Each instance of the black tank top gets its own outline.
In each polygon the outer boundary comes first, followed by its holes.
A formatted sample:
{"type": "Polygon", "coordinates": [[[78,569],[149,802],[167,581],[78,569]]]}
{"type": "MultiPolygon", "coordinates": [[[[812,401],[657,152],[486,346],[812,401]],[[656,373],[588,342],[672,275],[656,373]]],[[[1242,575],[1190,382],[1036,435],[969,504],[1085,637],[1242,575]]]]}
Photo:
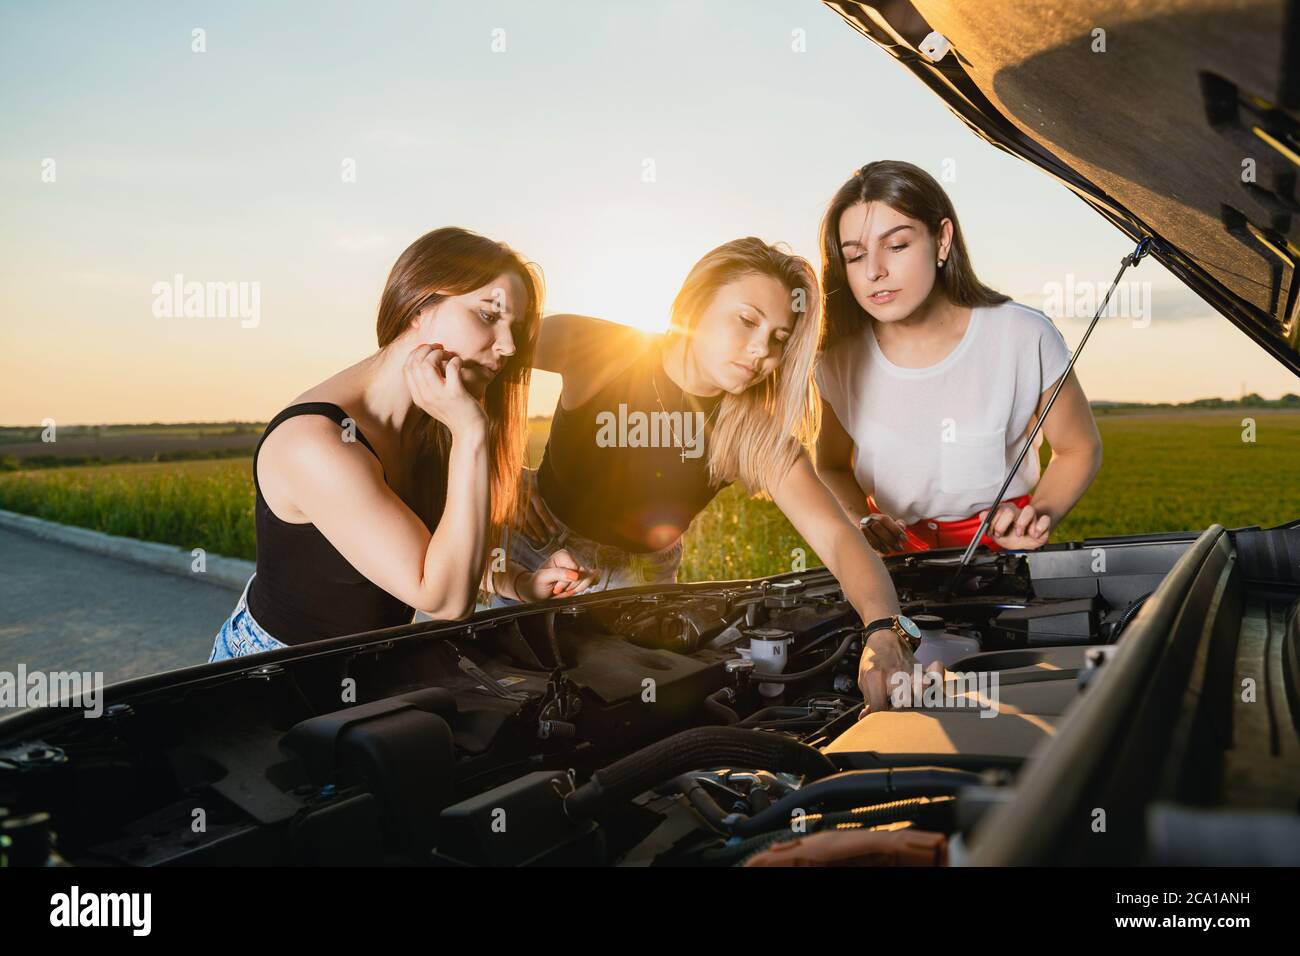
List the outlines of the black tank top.
{"type": "MultiPolygon", "coordinates": [[[[342,426],[347,414],[340,406],[322,401],[291,405],[271,419],[259,440],[252,460],[255,488],[256,572],[247,595],[247,606],[254,620],[277,640],[291,645],[410,623],[415,610],[370,581],[354,568],[312,523],[299,524],[283,521],[270,510],[258,487],[256,472],[257,455],[268,434],[287,418],[307,414],[323,415],[342,426]]],[[[355,437],[378,458],[369,441],[356,429],[355,437]]]]}
{"type": "Polygon", "coordinates": [[[671,545],[726,484],[711,485],[708,474],[708,444],[723,395],[702,398],[684,393],[662,370],[662,337],[586,403],[569,411],[558,403],[537,480],[542,499],[558,519],[586,538],[637,553],[656,551],[671,545]],[[699,422],[705,423],[701,438],[699,422]]]}

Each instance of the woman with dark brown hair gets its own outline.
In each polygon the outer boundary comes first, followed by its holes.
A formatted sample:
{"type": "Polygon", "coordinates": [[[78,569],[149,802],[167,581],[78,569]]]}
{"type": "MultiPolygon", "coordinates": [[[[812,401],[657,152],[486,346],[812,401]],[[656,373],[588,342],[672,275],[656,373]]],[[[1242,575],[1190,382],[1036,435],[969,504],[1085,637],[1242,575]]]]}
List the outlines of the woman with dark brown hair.
{"type": "Polygon", "coordinates": [[[1041,476],[1037,446],[1025,458],[1001,502],[992,501],[1071,356],[1059,331],[1043,313],[1016,303],[980,282],[973,269],[951,201],[937,181],[918,166],[883,160],[860,168],[834,195],[821,227],[826,333],[816,377],[823,396],[823,424],[818,443],[818,472],[876,549],[885,553],[968,545],[988,508],[998,508],[983,544],[995,549],[1037,549],[1083,495],[1100,467],[1102,446],[1085,393],[1072,371],[1039,435],[1050,442],[1053,457],[1041,476]]]}
{"type": "Polygon", "coordinates": [[[572,594],[590,583],[564,551],[533,572],[489,559],[492,544],[517,515],[519,472],[525,455],[527,394],[542,303],[542,284],[535,268],[506,246],[459,228],[442,228],[422,236],[401,254],[389,275],[377,312],[378,351],[305,391],[269,422],[253,458],[258,567],[214,642],[211,661],[411,622],[416,607],[438,619],[460,619],[472,614],[479,585],[510,597],[539,600],[561,591],[572,594]]]}

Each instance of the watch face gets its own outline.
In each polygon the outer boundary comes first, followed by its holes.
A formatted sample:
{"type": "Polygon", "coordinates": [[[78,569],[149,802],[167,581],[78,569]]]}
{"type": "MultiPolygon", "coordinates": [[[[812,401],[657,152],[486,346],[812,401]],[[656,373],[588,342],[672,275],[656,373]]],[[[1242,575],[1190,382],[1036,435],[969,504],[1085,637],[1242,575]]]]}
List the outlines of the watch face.
{"type": "Polygon", "coordinates": [[[898,615],[897,620],[902,629],[910,636],[916,639],[920,639],[922,635],[920,629],[913,620],[906,616],[902,615],[898,615]]]}

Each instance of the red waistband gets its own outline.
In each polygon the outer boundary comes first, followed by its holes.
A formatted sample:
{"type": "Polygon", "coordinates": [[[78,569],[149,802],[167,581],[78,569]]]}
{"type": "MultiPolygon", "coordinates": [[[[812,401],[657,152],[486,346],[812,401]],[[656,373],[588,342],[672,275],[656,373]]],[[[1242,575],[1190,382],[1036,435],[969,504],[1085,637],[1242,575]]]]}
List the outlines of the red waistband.
{"type": "MultiPolygon", "coordinates": [[[[979,527],[982,521],[978,512],[966,518],[951,520],[921,519],[906,527],[906,546],[899,553],[954,547],[966,547],[979,527]]],[[[1022,508],[1030,502],[1031,495],[1025,494],[1011,499],[1005,499],[1003,503],[1010,503],[1022,508]]],[[[995,551],[1003,550],[986,533],[979,543],[995,551]]],[[[872,496],[867,496],[867,503],[871,513],[881,513],[872,496]]]]}

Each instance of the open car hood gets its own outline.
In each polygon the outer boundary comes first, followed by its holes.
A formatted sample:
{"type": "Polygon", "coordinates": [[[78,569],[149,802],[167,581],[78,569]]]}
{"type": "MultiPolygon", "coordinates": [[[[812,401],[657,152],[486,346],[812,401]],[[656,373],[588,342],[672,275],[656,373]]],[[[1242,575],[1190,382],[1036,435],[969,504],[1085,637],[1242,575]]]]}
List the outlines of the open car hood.
{"type": "Polygon", "coordinates": [[[1300,206],[1295,195],[1300,152],[1300,2],[1179,0],[1155,3],[984,0],[962,4],[936,0],[881,0],[872,4],[827,0],[827,5],[923,81],[984,139],[1054,175],[1133,239],[1154,236],[1152,254],[1199,295],[1296,374],[1300,374],[1300,298],[1297,294],[1296,261],[1300,254],[1300,206]],[[945,38],[951,49],[936,60],[923,42],[933,31],[945,38]]]}

